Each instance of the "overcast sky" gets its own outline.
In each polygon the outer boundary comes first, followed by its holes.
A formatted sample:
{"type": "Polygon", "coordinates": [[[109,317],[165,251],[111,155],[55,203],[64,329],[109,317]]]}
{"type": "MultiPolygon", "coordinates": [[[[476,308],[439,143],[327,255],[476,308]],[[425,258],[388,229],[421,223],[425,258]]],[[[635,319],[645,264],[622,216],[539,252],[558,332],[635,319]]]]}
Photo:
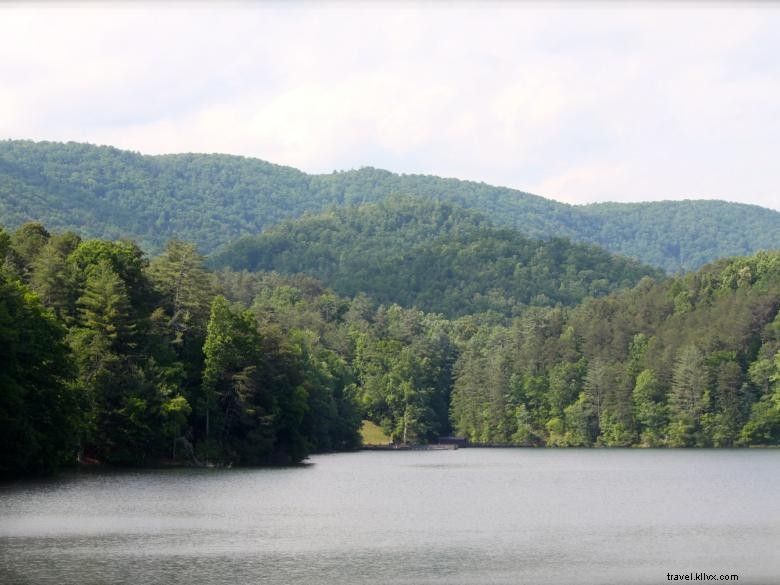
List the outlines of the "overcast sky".
{"type": "Polygon", "coordinates": [[[0,3],[0,137],[110,144],[147,153],[220,152],[251,156],[315,173],[372,166],[399,172],[451,176],[517,188],[571,203],[697,198],[715,198],[780,208],[780,4],[684,3],[633,4],[433,3],[193,3],[181,1],[154,5],[123,3],[0,3]]]}

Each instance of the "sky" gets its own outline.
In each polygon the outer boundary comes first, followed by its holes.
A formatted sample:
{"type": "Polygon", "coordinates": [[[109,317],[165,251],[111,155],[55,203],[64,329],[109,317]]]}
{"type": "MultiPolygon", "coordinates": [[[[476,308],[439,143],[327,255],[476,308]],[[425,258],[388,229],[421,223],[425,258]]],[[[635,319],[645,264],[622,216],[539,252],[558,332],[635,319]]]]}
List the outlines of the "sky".
{"type": "Polygon", "coordinates": [[[569,203],[679,199],[720,199],[780,208],[780,3],[683,2],[634,3],[430,2],[253,3],[179,2],[148,4],[125,2],[0,2],[0,139],[74,141],[112,145],[149,154],[181,152],[220,152],[254,157],[317,174],[370,166],[402,173],[422,173],[480,181],[519,189],[569,203]]]}

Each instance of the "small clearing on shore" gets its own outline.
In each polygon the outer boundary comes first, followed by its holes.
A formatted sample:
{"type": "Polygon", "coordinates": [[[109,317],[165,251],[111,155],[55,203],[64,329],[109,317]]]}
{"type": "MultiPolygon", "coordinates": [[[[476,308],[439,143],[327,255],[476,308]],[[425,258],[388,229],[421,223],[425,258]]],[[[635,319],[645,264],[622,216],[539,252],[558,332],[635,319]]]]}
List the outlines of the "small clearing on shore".
{"type": "Polygon", "coordinates": [[[385,434],[379,426],[372,422],[367,420],[364,420],[360,429],[363,445],[385,445],[390,443],[390,437],[385,434]]]}

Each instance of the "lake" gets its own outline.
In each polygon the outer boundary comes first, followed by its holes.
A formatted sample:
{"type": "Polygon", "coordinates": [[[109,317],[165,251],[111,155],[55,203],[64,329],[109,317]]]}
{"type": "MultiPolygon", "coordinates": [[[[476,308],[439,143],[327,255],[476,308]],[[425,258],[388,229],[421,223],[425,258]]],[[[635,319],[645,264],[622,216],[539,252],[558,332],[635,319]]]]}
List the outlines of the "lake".
{"type": "Polygon", "coordinates": [[[737,574],[741,583],[780,583],[780,450],[626,450],[472,449],[449,451],[363,452],[312,456],[304,466],[275,469],[184,469],[67,473],[54,480],[0,483],[0,582],[45,584],[150,583],[198,584],[289,583],[316,584],[541,584],[668,583],[667,573],[737,574]]]}

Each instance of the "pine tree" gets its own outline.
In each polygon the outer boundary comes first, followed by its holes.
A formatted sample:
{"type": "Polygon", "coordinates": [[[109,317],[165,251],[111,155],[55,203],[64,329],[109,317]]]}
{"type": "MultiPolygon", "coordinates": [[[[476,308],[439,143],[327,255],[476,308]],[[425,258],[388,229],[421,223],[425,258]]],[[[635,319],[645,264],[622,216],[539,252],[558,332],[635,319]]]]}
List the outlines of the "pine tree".
{"type": "Polygon", "coordinates": [[[694,345],[688,345],[680,350],[674,367],[670,399],[670,403],[673,413],[679,417],[688,416],[694,419],[698,417],[706,406],[705,395],[708,388],[708,376],[704,361],[704,354],[694,345]]]}
{"type": "Polygon", "coordinates": [[[89,271],[84,292],[77,302],[80,315],[80,325],[84,328],[92,331],[108,342],[109,346],[116,347],[131,344],[135,326],[131,318],[131,307],[126,285],[114,270],[108,261],[101,261],[89,271]]]}
{"type": "Polygon", "coordinates": [[[584,382],[585,393],[590,401],[600,429],[605,412],[605,399],[609,389],[609,385],[614,382],[611,378],[609,370],[606,364],[602,360],[597,358],[589,365],[584,382]]]}
{"type": "Polygon", "coordinates": [[[152,261],[149,270],[149,274],[156,288],[171,305],[167,309],[170,316],[169,324],[177,341],[181,340],[192,328],[203,335],[209,316],[211,299],[215,296],[216,287],[213,276],[206,269],[202,258],[194,245],[176,240],[168,241],[165,251],[152,261]]]}

